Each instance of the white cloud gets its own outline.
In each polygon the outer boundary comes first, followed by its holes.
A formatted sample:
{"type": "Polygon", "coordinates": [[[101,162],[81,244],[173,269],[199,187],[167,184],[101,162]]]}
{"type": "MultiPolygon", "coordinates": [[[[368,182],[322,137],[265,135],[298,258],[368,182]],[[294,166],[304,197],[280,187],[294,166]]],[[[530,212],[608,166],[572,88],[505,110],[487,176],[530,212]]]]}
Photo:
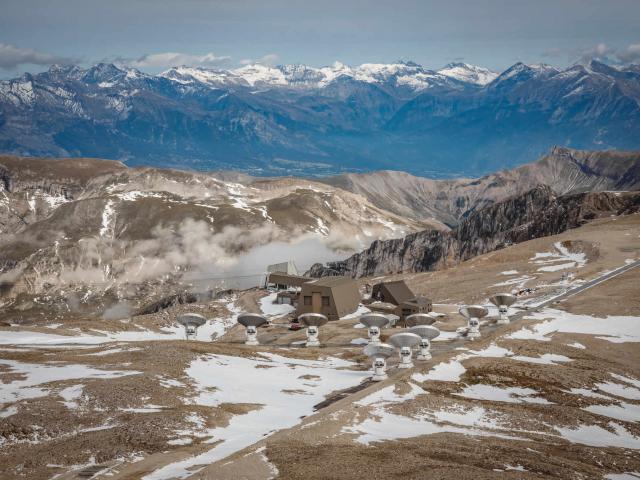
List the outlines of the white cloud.
{"type": "Polygon", "coordinates": [[[581,60],[586,61],[593,59],[614,64],[619,63],[631,63],[640,61],[640,43],[628,45],[625,49],[618,49],[610,46],[604,43],[599,43],[594,47],[577,52],[581,60]]]}
{"type": "Polygon", "coordinates": [[[634,44],[629,45],[626,49],[617,53],[616,55],[619,60],[624,63],[631,63],[640,61],[640,43],[634,44]]]}
{"type": "Polygon", "coordinates": [[[27,64],[40,65],[50,65],[55,63],[70,64],[77,63],[79,59],[58,56],[27,48],[21,48],[8,44],[0,43],[0,68],[8,70],[13,69],[21,65],[27,64]]]}
{"type": "Polygon", "coordinates": [[[580,54],[581,59],[587,61],[593,59],[603,61],[610,59],[608,58],[615,53],[615,49],[609,46],[604,43],[599,43],[593,47],[582,51],[580,54]]]}
{"type": "Polygon", "coordinates": [[[175,52],[162,52],[164,53],[148,54],[144,55],[136,59],[119,59],[119,62],[131,67],[142,69],[147,68],[164,68],[180,66],[219,67],[229,64],[230,60],[230,56],[218,56],[211,52],[203,55],[197,55],[175,52]]]}
{"type": "Polygon", "coordinates": [[[279,61],[279,55],[271,53],[273,54],[268,54],[264,56],[257,60],[248,58],[240,60],[240,64],[245,65],[256,64],[260,64],[268,66],[275,66],[279,61]]]}

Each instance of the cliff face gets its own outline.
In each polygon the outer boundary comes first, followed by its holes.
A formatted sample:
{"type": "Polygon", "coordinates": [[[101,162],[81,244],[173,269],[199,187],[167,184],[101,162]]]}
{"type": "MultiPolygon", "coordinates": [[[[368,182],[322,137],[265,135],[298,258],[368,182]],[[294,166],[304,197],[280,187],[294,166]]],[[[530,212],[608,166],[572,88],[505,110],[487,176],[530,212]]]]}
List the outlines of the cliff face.
{"type": "Polygon", "coordinates": [[[447,232],[428,230],[410,235],[402,239],[373,242],[369,248],[342,261],[328,263],[326,266],[314,265],[309,273],[313,276],[336,274],[359,277],[383,274],[419,272],[440,269],[505,246],[535,238],[557,234],[583,224],[589,220],[603,215],[632,213],[640,211],[640,192],[621,193],[611,192],[585,193],[561,196],[557,196],[550,187],[541,185],[519,196],[513,197],[471,214],[454,229],[447,232]]]}

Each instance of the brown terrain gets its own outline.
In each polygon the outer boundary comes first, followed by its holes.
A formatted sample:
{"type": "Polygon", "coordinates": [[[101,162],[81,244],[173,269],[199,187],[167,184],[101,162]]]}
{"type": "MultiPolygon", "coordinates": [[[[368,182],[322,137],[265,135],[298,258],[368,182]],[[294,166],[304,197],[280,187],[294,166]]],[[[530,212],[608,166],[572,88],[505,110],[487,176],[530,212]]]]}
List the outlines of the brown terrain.
{"type": "MultiPolygon", "coordinates": [[[[637,419],[615,419],[584,409],[596,406],[616,406],[628,413],[640,410],[640,399],[635,392],[640,374],[638,341],[614,342],[586,333],[554,333],[545,341],[506,336],[560,315],[555,309],[577,315],[587,315],[606,325],[612,316],[640,317],[640,270],[635,268],[542,310],[535,319],[524,319],[535,310],[534,302],[591,279],[640,257],[640,214],[597,219],[561,234],[531,240],[473,258],[445,270],[385,277],[405,279],[414,292],[432,297],[435,310],[449,314],[435,325],[449,333],[465,323],[456,311],[460,304],[485,303],[490,294],[514,289],[520,292],[513,324],[483,327],[481,340],[434,342],[434,358],[407,371],[397,370],[390,358],[390,378],[343,395],[285,429],[231,452],[221,460],[191,467],[193,478],[222,479],[315,478],[602,478],[610,473],[639,472],[640,429],[637,419]],[[432,368],[467,353],[459,381],[425,379],[432,368]],[[514,390],[507,401],[472,398],[460,394],[477,385],[514,390]],[[533,263],[540,253],[567,257],[552,263],[533,263]],[[571,262],[570,258],[582,259],[563,269],[542,272],[540,268],[571,262]],[[509,351],[500,358],[478,353],[486,349],[509,351]],[[607,393],[611,382],[626,386],[617,395],[607,393]]],[[[118,373],[114,378],[84,373],[73,379],[31,384],[46,391],[21,401],[4,401],[0,410],[0,478],[106,478],[135,479],[223,445],[209,432],[265,408],[268,389],[251,401],[204,405],[193,400],[204,391],[188,372],[190,365],[213,354],[248,359],[273,353],[297,362],[333,357],[352,362],[348,368],[365,379],[370,362],[352,340],[366,337],[366,330],[353,328],[358,319],[335,321],[321,329],[322,348],[299,348],[306,334],[287,330],[290,315],[284,315],[259,332],[261,347],[245,347],[243,330],[237,324],[213,341],[116,341],[99,345],[9,344],[0,345],[0,378],[5,392],[30,375],[14,371],[9,365],[73,366],[118,373]],[[81,383],[81,394],[71,393],[81,383]]],[[[192,310],[214,319],[231,318],[231,308],[257,311],[265,291],[252,289],[217,299],[175,306],[124,320],[78,318],[47,327],[41,324],[0,326],[0,337],[17,332],[28,334],[100,335],[104,332],[155,332],[172,325],[177,314],[192,310]]],[[[374,283],[382,278],[361,278],[361,285],[374,283]]],[[[305,392],[290,391],[293,403],[305,392]]],[[[259,363],[254,367],[269,370],[270,365],[259,363]]],[[[383,339],[395,331],[384,331],[383,339]]]]}

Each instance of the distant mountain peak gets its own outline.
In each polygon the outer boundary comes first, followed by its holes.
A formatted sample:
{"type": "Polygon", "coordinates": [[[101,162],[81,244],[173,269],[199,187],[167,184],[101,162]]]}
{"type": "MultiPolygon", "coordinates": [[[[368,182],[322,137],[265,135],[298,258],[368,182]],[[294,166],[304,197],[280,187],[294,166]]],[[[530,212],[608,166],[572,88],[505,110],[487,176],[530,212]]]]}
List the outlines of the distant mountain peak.
{"type": "Polygon", "coordinates": [[[453,62],[448,64],[442,69],[438,71],[438,73],[455,79],[464,82],[483,86],[494,80],[499,74],[483,67],[480,67],[460,62],[453,62]]]}

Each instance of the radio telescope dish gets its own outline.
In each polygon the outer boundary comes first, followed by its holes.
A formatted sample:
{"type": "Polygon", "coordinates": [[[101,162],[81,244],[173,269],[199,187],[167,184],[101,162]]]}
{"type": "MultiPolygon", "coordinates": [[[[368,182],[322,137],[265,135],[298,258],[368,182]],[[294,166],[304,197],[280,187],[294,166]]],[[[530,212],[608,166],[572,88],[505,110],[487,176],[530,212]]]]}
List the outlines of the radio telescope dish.
{"type": "Polygon", "coordinates": [[[494,305],[499,307],[504,305],[508,307],[512,305],[517,301],[517,297],[514,295],[506,293],[502,293],[494,295],[489,299],[494,305]]]}
{"type": "Polygon", "coordinates": [[[394,354],[395,348],[391,345],[383,343],[376,344],[370,344],[365,347],[364,352],[372,361],[373,371],[372,381],[381,381],[387,379],[386,368],[386,359],[394,354]]]}
{"type": "Polygon", "coordinates": [[[432,325],[437,320],[434,317],[425,313],[418,313],[409,315],[405,319],[405,323],[408,327],[412,327],[420,325],[432,325]]]}
{"type": "Polygon", "coordinates": [[[392,335],[388,340],[390,344],[400,349],[400,363],[397,368],[411,368],[413,365],[411,358],[412,354],[412,347],[417,345],[421,342],[421,337],[415,333],[405,332],[392,335]]]}
{"type": "Polygon", "coordinates": [[[395,327],[400,318],[398,315],[392,314],[386,314],[386,315],[389,320],[389,322],[390,326],[395,327]]]}
{"type": "Polygon", "coordinates": [[[395,347],[391,345],[384,343],[378,344],[370,344],[364,347],[364,351],[365,355],[370,358],[378,358],[376,357],[384,358],[388,358],[393,355],[395,351],[395,347]]]}
{"type": "Polygon", "coordinates": [[[312,326],[319,327],[327,323],[329,321],[325,315],[317,313],[307,313],[301,314],[298,318],[299,322],[307,326],[312,326]]]}
{"type": "Polygon", "coordinates": [[[248,313],[243,313],[238,316],[237,322],[246,327],[258,327],[266,323],[268,323],[267,319],[263,316],[258,314],[248,313]]]}
{"type": "Polygon", "coordinates": [[[319,331],[319,327],[327,323],[329,318],[319,313],[306,313],[298,316],[298,321],[302,324],[307,326],[306,332],[307,336],[306,347],[316,347],[320,345],[318,337],[319,331]]]}
{"type": "Polygon", "coordinates": [[[465,306],[459,309],[459,313],[468,320],[468,325],[466,337],[472,340],[480,337],[479,323],[479,319],[484,317],[488,314],[488,310],[485,307],[477,305],[473,305],[469,306],[465,306]]]}
{"type": "Polygon", "coordinates": [[[418,335],[424,339],[432,340],[440,335],[440,331],[436,328],[431,326],[425,325],[420,325],[409,328],[409,333],[414,333],[418,335]]]}
{"type": "Polygon", "coordinates": [[[243,313],[238,316],[237,322],[246,327],[246,338],[245,345],[258,345],[259,343],[257,336],[257,328],[262,325],[268,323],[267,319],[263,316],[258,314],[248,313],[243,313]]]}
{"type": "Polygon", "coordinates": [[[370,313],[364,315],[360,317],[360,323],[368,327],[374,326],[379,328],[383,328],[389,324],[389,319],[386,315],[378,313],[370,313]]]}
{"type": "Polygon", "coordinates": [[[360,317],[360,323],[368,327],[369,343],[371,344],[380,343],[380,329],[385,327],[389,324],[389,320],[387,316],[383,314],[377,313],[370,313],[372,314],[367,314],[360,317]]]}
{"type": "Polygon", "coordinates": [[[440,335],[440,331],[436,328],[431,326],[425,325],[419,325],[413,327],[409,329],[409,332],[417,334],[421,337],[420,348],[419,352],[417,356],[417,360],[428,360],[432,358],[430,351],[431,341],[432,340],[440,335]]]}
{"type": "Polygon", "coordinates": [[[187,339],[194,339],[197,335],[197,331],[198,327],[204,325],[207,321],[205,317],[199,314],[192,313],[188,313],[177,316],[177,321],[184,326],[185,330],[185,334],[187,339]]]}
{"type": "Polygon", "coordinates": [[[477,318],[477,319],[485,317],[488,313],[488,311],[485,307],[477,305],[473,305],[469,306],[465,306],[459,309],[459,313],[464,317],[468,319],[471,318],[477,318]]]}
{"type": "Polygon", "coordinates": [[[497,322],[499,324],[508,324],[509,322],[508,311],[509,307],[517,301],[517,297],[515,295],[504,293],[500,294],[496,294],[489,299],[494,305],[498,307],[499,315],[497,322]]]}

